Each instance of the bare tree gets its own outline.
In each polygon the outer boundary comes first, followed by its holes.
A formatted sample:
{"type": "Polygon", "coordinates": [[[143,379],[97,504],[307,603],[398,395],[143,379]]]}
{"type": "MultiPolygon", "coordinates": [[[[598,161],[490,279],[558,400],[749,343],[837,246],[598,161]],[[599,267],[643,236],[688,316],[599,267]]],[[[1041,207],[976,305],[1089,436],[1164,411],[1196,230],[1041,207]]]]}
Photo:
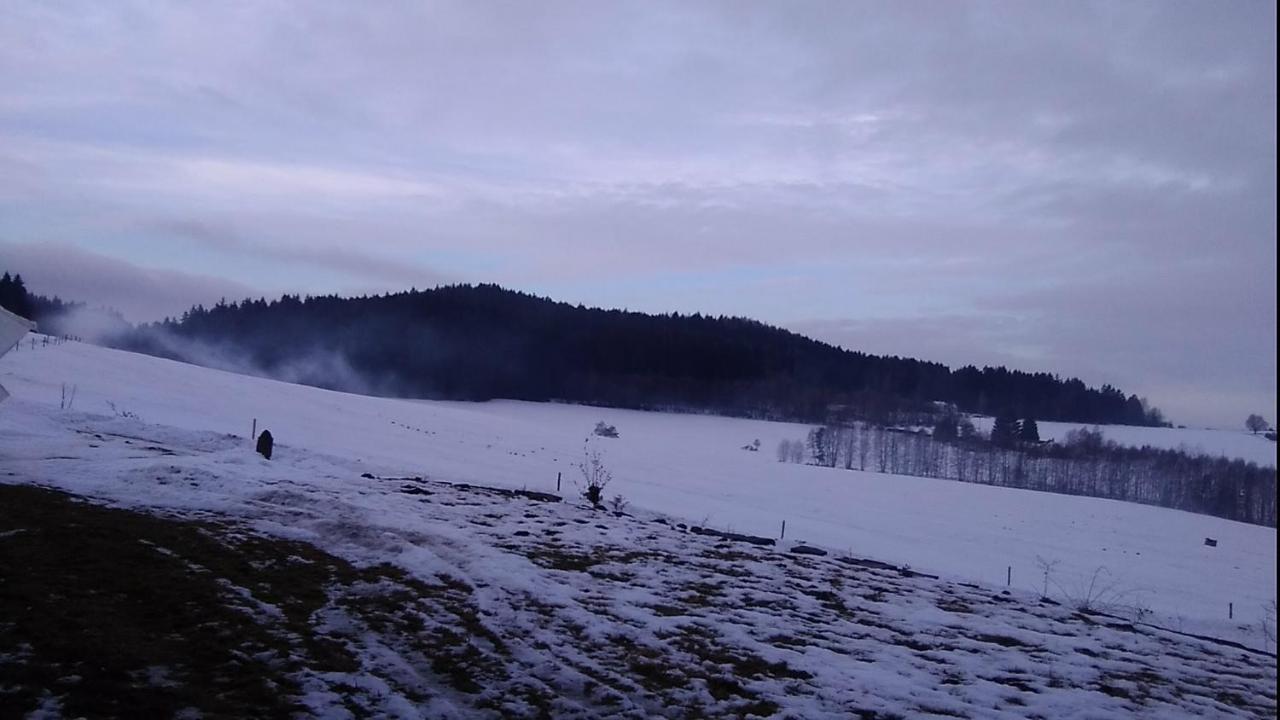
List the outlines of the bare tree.
{"type": "Polygon", "coordinates": [[[1054,571],[1059,563],[1059,560],[1049,560],[1038,555],[1036,557],[1036,563],[1042,573],[1042,579],[1041,598],[1049,598],[1049,587],[1052,581],[1052,576],[1054,571]]]}
{"type": "Polygon", "coordinates": [[[806,450],[803,440],[796,439],[791,442],[789,458],[790,462],[798,464],[804,463],[806,450]]]}
{"type": "Polygon", "coordinates": [[[788,462],[791,455],[791,441],[788,439],[782,439],[777,446],[777,458],[778,462],[788,462]]]}
{"type": "Polygon", "coordinates": [[[1246,428],[1254,434],[1270,429],[1269,423],[1261,416],[1257,414],[1250,414],[1246,420],[1246,428]]]}

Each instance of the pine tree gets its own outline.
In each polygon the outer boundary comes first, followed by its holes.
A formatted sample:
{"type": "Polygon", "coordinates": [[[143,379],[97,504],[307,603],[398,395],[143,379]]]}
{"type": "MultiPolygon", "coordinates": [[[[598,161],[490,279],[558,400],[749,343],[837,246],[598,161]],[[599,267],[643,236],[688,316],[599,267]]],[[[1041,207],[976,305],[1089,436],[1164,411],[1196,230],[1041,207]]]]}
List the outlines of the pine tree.
{"type": "Polygon", "coordinates": [[[0,278],[0,306],[18,315],[28,319],[32,319],[32,307],[31,298],[19,273],[12,276],[6,271],[0,278]]]}
{"type": "Polygon", "coordinates": [[[1017,420],[1014,416],[1007,414],[1001,414],[996,417],[991,433],[991,442],[998,446],[1005,447],[1012,446],[1018,438],[1020,433],[1020,428],[1017,420]]]}
{"type": "Polygon", "coordinates": [[[1019,428],[1019,439],[1024,442],[1034,443],[1038,443],[1042,440],[1039,435],[1037,423],[1033,418],[1027,418],[1022,421],[1019,428]]]}
{"type": "Polygon", "coordinates": [[[810,430],[808,437],[808,443],[810,452],[816,464],[822,466],[827,464],[826,450],[826,437],[827,431],[825,427],[817,427],[810,430]]]}
{"type": "Polygon", "coordinates": [[[958,430],[958,421],[956,417],[951,415],[946,415],[937,421],[933,428],[932,436],[935,440],[942,441],[951,441],[957,439],[959,435],[958,430]]]}

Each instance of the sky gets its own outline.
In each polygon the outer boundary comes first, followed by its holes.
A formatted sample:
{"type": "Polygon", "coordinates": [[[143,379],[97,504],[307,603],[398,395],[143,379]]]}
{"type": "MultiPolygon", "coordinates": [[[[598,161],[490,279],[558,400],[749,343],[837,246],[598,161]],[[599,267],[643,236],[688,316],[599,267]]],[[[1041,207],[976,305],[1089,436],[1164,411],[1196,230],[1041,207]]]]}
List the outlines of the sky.
{"type": "Polygon", "coordinates": [[[459,282],[491,282],[567,301],[607,307],[751,316],[848,348],[963,365],[999,364],[1072,376],[1146,396],[1177,423],[1239,427],[1251,411],[1276,421],[1276,6],[1263,0],[1147,2],[593,2],[29,2],[0,3],[0,269],[20,271],[33,291],[112,306],[134,321],[155,320],[201,302],[282,294],[363,294],[459,282]]]}

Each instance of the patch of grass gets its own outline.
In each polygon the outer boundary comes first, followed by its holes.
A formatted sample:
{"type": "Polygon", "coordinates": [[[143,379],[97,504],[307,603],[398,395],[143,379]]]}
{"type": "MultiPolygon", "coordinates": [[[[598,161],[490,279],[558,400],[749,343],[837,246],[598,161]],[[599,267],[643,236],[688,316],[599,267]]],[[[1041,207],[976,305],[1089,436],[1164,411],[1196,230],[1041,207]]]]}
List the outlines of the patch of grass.
{"type": "Polygon", "coordinates": [[[1098,684],[1097,690],[1109,696],[1129,700],[1133,699],[1133,695],[1129,689],[1121,686],[1112,684],[1104,681],[1098,684]]]}
{"type": "Polygon", "coordinates": [[[660,604],[650,606],[656,615],[663,617],[669,617],[686,615],[688,609],[672,605],[660,604]]]}
{"type": "MultiPolygon", "coordinates": [[[[94,505],[61,492],[27,486],[0,486],[0,657],[0,705],[25,715],[49,692],[59,698],[65,715],[101,718],[170,717],[187,708],[209,717],[287,718],[303,712],[297,678],[303,673],[378,673],[378,668],[363,668],[353,646],[370,639],[393,646],[420,671],[418,680],[389,676],[381,678],[410,702],[425,702],[428,670],[457,690],[474,693],[508,678],[505,643],[482,623],[469,584],[443,574],[425,582],[388,563],[360,568],[305,543],[263,536],[229,522],[181,520],[94,505]],[[324,627],[324,618],[338,611],[348,619],[338,630],[324,627]]],[[[373,690],[349,684],[330,688],[356,717],[373,716],[383,699],[373,690]]]]}
{"type": "Polygon", "coordinates": [[[1002,675],[986,678],[992,682],[1002,684],[1025,692],[1040,693],[1039,689],[1029,683],[1026,677],[1014,675],[1002,675]]]}
{"type": "Polygon", "coordinates": [[[1239,708],[1249,708],[1249,702],[1237,692],[1223,690],[1214,695],[1214,700],[1228,706],[1239,708]]]}
{"type": "Polygon", "coordinates": [[[948,612],[959,614],[971,614],[974,612],[973,608],[962,600],[943,598],[939,598],[935,603],[938,608],[948,612]]]}
{"type": "Polygon", "coordinates": [[[908,648],[917,652],[927,652],[935,649],[935,646],[917,639],[909,635],[898,633],[891,637],[888,641],[894,644],[908,648]]]}
{"type": "MultiPolygon", "coordinates": [[[[206,524],[176,522],[131,512],[94,506],[60,492],[27,486],[0,486],[0,532],[20,530],[0,542],[0,670],[5,681],[0,704],[21,714],[33,710],[46,689],[60,697],[65,715],[107,718],[163,717],[191,707],[208,716],[289,717],[299,710],[297,685],[288,674],[298,666],[288,640],[218,582],[225,577],[241,588],[260,584],[250,562],[211,537],[206,524]],[[212,565],[235,569],[230,578],[208,568],[212,565]],[[164,683],[150,681],[158,674],[150,668],[163,668],[164,683]]],[[[328,666],[349,667],[351,659],[338,652],[324,655],[328,666]]],[[[296,575],[311,572],[300,563],[296,575]]],[[[307,603],[305,591],[297,602],[307,603]]]]}
{"type": "Polygon", "coordinates": [[[923,713],[949,717],[963,718],[967,718],[970,716],[961,711],[935,706],[921,705],[917,708],[923,713]]]}
{"type": "Polygon", "coordinates": [[[782,634],[777,634],[767,637],[765,641],[777,647],[792,649],[807,647],[810,643],[799,637],[782,634]]]}
{"type": "Polygon", "coordinates": [[[541,567],[549,569],[579,572],[584,572],[598,564],[607,561],[603,554],[595,553],[580,553],[561,546],[548,544],[524,549],[525,553],[533,563],[541,567]]]}
{"type": "Polygon", "coordinates": [[[762,657],[747,650],[726,645],[714,631],[701,625],[692,624],[679,627],[676,634],[671,637],[671,645],[679,651],[686,653],[703,664],[732,667],[736,677],[752,679],[761,678],[806,680],[812,677],[811,673],[791,667],[785,662],[769,662],[762,657]]]}
{"type": "Polygon", "coordinates": [[[981,633],[973,636],[974,639],[980,642],[999,645],[1003,647],[1034,648],[1034,645],[1007,635],[981,633]]]}
{"type": "Polygon", "coordinates": [[[674,671],[669,663],[646,659],[636,659],[629,664],[629,668],[634,675],[636,680],[645,688],[652,691],[661,691],[684,687],[687,683],[687,679],[684,675],[674,671]]]}
{"type": "MultiPolygon", "coordinates": [[[[542,544],[529,546],[503,546],[506,548],[525,555],[536,565],[548,569],[587,572],[599,564],[628,564],[640,562],[659,562],[671,564],[679,564],[679,558],[663,553],[620,549],[603,546],[593,547],[584,552],[570,548],[553,539],[542,544]]],[[[543,530],[544,534],[560,534],[555,530],[543,530]]]]}

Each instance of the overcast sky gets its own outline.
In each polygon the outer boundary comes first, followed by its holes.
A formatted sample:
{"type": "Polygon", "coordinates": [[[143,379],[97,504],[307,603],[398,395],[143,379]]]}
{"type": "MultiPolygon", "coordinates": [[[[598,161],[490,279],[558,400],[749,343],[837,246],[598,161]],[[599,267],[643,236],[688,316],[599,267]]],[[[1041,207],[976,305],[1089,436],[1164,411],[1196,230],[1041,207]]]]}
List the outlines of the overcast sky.
{"type": "Polygon", "coordinates": [[[580,2],[25,2],[0,3],[0,268],[21,271],[34,291],[116,306],[132,320],[150,320],[226,296],[378,292],[454,282],[491,282],[591,305],[752,316],[855,349],[962,364],[996,363],[1081,377],[1147,396],[1179,423],[1239,426],[1250,411],[1276,421],[1276,7],[1270,0],[1218,2],[580,2]]]}

